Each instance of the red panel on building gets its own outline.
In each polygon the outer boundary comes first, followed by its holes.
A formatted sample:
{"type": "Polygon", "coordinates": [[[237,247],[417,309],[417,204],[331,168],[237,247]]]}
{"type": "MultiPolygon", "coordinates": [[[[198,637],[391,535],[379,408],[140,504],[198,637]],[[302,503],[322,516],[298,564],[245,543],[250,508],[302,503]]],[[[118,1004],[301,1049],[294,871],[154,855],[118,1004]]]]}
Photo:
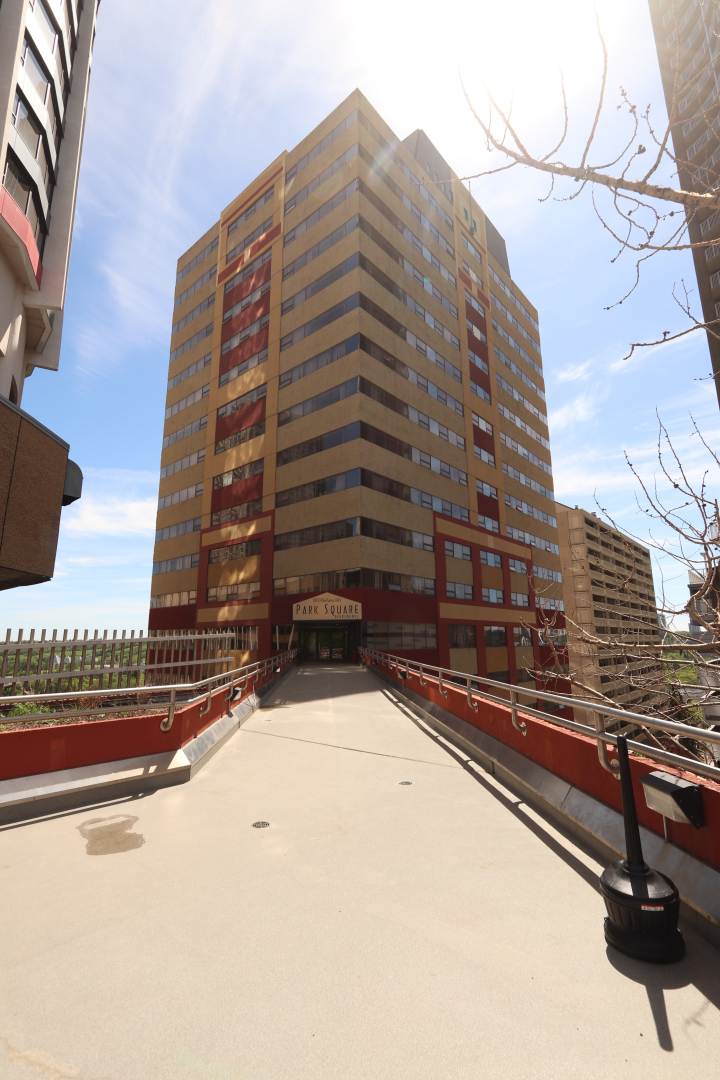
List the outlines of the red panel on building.
{"type": "Polygon", "coordinates": [[[266,327],[221,357],[220,368],[220,374],[224,373],[260,351],[267,348],[270,330],[266,327]]]}
{"type": "Polygon", "coordinates": [[[264,397],[259,400],[251,403],[243,408],[238,409],[229,415],[217,418],[216,423],[215,441],[217,442],[247,427],[254,425],[265,418],[266,410],[266,398],[264,397]]]}
{"type": "Polygon", "coordinates": [[[259,474],[233,483],[227,486],[212,491],[211,511],[215,512],[227,508],[236,504],[261,498],[263,489],[263,475],[259,474]]]}

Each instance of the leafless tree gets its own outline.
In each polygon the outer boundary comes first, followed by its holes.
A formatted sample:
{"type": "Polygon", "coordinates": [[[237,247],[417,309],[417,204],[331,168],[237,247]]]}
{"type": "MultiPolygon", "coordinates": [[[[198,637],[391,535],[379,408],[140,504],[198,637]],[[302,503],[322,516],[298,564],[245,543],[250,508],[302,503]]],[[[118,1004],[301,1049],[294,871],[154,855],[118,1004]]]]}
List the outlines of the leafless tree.
{"type": "MultiPolygon", "coordinates": [[[[601,227],[616,245],[613,263],[625,255],[633,264],[628,286],[606,309],[622,304],[637,290],[645,263],[665,252],[704,249],[720,241],[720,151],[701,167],[674,154],[672,134],[681,118],[684,125],[693,122],[720,134],[720,101],[717,94],[701,102],[694,113],[687,114],[688,101],[707,73],[702,63],[689,78],[678,57],[672,62],[674,87],[669,96],[669,116],[657,120],[651,106],[640,107],[621,86],[614,111],[608,93],[609,61],[605,39],[598,20],[599,74],[595,107],[579,132],[573,129],[571,106],[562,74],[558,91],[558,135],[549,146],[535,150],[530,136],[518,129],[513,106],[501,103],[489,86],[481,103],[465,92],[466,101],[480,128],[489,158],[488,166],[462,179],[470,181],[523,167],[548,176],[548,190],[541,200],[573,201],[587,193],[601,227]],[[704,239],[694,227],[706,222],[704,239]]],[[[674,329],[660,329],[652,339],[631,342],[624,359],[628,359],[638,350],[667,342],[703,329],[713,341],[720,341],[720,318],[704,319],[695,315],[688,288],[681,281],[673,290],[673,301],[683,324],[674,329]]],[[[720,33],[720,8],[713,16],[714,33],[720,33]]]]}

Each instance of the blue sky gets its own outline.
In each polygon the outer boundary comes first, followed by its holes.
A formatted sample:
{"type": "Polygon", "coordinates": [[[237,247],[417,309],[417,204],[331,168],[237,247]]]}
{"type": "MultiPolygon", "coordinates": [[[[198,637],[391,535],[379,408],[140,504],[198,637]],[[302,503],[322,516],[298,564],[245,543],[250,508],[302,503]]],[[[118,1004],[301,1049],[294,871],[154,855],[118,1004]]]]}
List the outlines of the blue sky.
{"type": "MultiPolygon", "coordinates": [[[[460,76],[475,96],[482,81],[517,84],[517,115],[537,147],[544,146],[558,125],[556,63],[565,69],[577,124],[590,114],[599,65],[589,0],[507,3],[447,0],[448,25],[436,25],[437,4],[367,0],[362,28],[349,23],[349,7],[310,0],[299,23],[297,5],[277,0],[253,7],[230,0],[104,0],[99,17],[59,374],[37,371],[26,384],[23,406],[67,440],[86,477],[83,499],[63,512],[55,578],[48,584],[2,593],[0,624],[15,627],[139,627],[146,626],[175,260],[216,218],[220,210],[278,153],[296,143],[357,85],[401,137],[422,126],[459,174],[475,173],[488,162],[480,134],[463,98],[460,76]]],[[[702,467],[697,441],[690,438],[690,412],[717,445],[720,426],[705,340],[698,334],[622,361],[628,343],[679,325],[670,290],[681,278],[695,286],[690,257],[683,253],[653,260],[636,295],[620,307],[603,310],[624,292],[632,277],[632,263],[611,264],[615,250],[585,198],[568,203],[538,201],[546,189],[541,177],[518,171],[472,182],[472,192],[506,238],[514,278],[539,308],[557,497],[593,509],[596,496],[622,526],[645,538],[649,527],[635,505],[636,486],[623,460],[624,449],[648,479],[652,478],[659,410],[695,476],[702,467]]],[[[611,96],[621,82],[639,102],[664,112],[646,0],[600,0],[598,5],[611,56],[611,96]]],[[[674,602],[685,602],[685,575],[667,559],[656,571],[674,602]]],[[[609,142],[621,120],[611,105],[609,142]]]]}

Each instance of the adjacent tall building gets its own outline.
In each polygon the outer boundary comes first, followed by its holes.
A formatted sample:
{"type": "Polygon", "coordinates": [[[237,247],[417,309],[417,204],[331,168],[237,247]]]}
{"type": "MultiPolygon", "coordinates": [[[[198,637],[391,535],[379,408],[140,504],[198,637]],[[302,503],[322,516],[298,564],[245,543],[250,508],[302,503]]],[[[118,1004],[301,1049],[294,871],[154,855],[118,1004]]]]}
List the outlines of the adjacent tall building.
{"type": "Polygon", "coordinates": [[[67,274],[98,0],[2,0],[0,7],[0,361],[0,588],[46,580],[53,572],[61,505],[80,496],[81,473],[68,459],[68,445],[20,409],[25,379],[37,368],[58,369],[67,274]]]}
{"type": "Polygon", "coordinates": [[[545,641],[563,642],[562,589],[537,311],[511,278],[504,240],[421,130],[401,141],[357,90],[291,151],[283,153],[246,187],[178,262],[162,452],[150,619],[151,628],[238,626],[247,656],[266,655],[292,641],[306,658],[349,659],[360,643],[507,680],[526,682],[551,653],[545,641]]]}
{"type": "Polygon", "coordinates": [[[655,655],[644,656],[632,646],[660,645],[663,631],[659,623],[649,551],[593,514],[579,507],[570,507],[558,502],[557,511],[566,606],[569,665],[575,696],[589,697],[588,690],[600,693],[621,707],[641,711],[660,710],[667,702],[663,670],[655,655]]]}
{"type": "MultiPolygon", "coordinates": [[[[704,192],[720,186],[720,4],[707,0],[649,0],[680,183],[684,189],[704,192]]],[[[720,401],[720,320],[720,287],[720,211],[696,214],[688,220],[690,242],[705,245],[694,249],[693,254],[704,322],[714,324],[708,338],[713,372],[720,401]]]]}

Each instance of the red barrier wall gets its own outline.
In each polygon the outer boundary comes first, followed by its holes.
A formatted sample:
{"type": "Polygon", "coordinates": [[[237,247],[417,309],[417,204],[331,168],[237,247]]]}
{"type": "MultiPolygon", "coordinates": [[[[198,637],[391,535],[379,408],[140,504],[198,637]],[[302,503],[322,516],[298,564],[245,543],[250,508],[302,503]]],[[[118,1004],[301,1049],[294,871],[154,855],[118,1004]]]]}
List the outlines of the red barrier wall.
{"type": "MultiPolygon", "coordinates": [[[[167,710],[153,715],[81,722],[58,726],[36,727],[0,732],[0,780],[4,780],[176,750],[183,746],[225,713],[227,706],[226,689],[214,693],[211,707],[206,715],[200,715],[207,698],[191,706],[180,706],[176,710],[171,731],[163,732],[160,727],[161,720],[167,715],[167,710]]],[[[250,692],[261,687],[267,682],[267,678],[250,687],[250,692]]],[[[238,704],[248,693],[244,693],[233,704],[238,704]]]]}
{"type": "MultiPolygon", "coordinates": [[[[439,693],[436,679],[428,679],[424,687],[420,685],[419,676],[411,672],[406,679],[400,679],[385,665],[373,663],[368,666],[377,667],[387,676],[501,742],[606,805],[621,811],[621,795],[619,782],[599,764],[596,740],[540,719],[520,714],[527,724],[527,735],[523,736],[511,725],[510,708],[481,701],[477,713],[468,704],[466,691],[446,684],[447,698],[439,693]]],[[[659,835],[663,834],[662,818],[646,806],[640,778],[648,772],[660,769],[686,778],[702,787],[706,825],[698,829],[690,825],[667,821],[668,839],[677,847],[690,853],[716,869],[720,869],[720,785],[691,773],[633,755],[631,765],[638,818],[643,826],[659,835]]]]}

